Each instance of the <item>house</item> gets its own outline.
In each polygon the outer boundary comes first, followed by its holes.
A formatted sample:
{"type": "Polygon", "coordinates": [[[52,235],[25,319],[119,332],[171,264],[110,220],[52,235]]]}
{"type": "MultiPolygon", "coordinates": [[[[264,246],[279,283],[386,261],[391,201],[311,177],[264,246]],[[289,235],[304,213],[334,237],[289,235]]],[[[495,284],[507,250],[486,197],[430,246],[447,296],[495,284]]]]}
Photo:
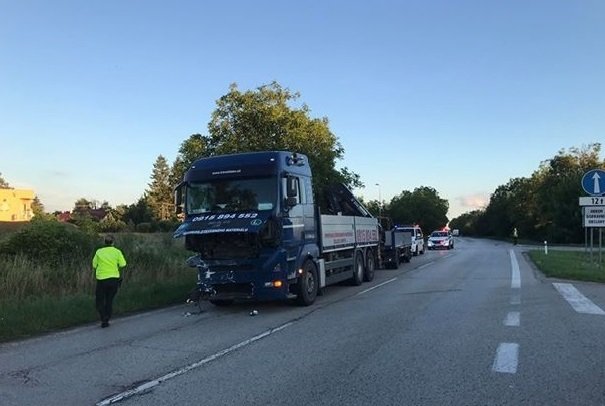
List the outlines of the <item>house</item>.
{"type": "Polygon", "coordinates": [[[55,212],[54,214],[58,221],[63,222],[69,222],[71,219],[71,212],[67,211],[62,211],[64,212],[55,212]]]}
{"type": "Polygon", "coordinates": [[[11,222],[19,222],[32,220],[33,215],[31,205],[34,199],[34,191],[29,189],[0,189],[0,221],[11,222]]]}

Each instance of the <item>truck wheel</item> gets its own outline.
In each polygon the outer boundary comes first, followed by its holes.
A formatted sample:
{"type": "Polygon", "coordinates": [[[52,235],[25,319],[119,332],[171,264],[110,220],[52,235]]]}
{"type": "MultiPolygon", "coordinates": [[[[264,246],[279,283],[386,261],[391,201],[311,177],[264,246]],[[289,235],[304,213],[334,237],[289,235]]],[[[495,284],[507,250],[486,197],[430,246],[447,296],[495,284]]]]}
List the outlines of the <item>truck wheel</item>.
{"type": "Polygon", "coordinates": [[[358,286],[362,284],[364,277],[364,264],[362,256],[360,252],[357,252],[355,255],[354,267],[353,272],[354,270],[352,281],[353,286],[358,286]]]}
{"type": "Polygon", "coordinates": [[[316,266],[311,260],[306,260],[304,263],[302,268],[303,272],[299,279],[298,284],[297,298],[296,299],[297,303],[302,306],[308,306],[314,303],[319,289],[319,281],[316,266]]]}
{"type": "Polygon", "coordinates": [[[220,306],[224,307],[225,306],[229,306],[233,304],[234,302],[234,300],[230,299],[223,299],[221,300],[218,299],[214,300],[209,300],[209,302],[216,306],[220,306]]]}
{"type": "Polygon", "coordinates": [[[375,275],[375,261],[373,253],[369,250],[366,263],[366,267],[364,275],[364,280],[369,282],[373,280],[375,275]]]}

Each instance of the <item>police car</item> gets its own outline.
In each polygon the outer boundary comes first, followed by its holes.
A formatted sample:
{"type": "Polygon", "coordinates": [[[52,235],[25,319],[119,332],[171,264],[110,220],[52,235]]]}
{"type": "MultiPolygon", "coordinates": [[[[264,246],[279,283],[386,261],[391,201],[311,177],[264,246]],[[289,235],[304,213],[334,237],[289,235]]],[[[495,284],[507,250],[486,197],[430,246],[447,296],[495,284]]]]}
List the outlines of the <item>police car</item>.
{"type": "Polygon", "coordinates": [[[454,241],[452,236],[449,230],[436,230],[431,233],[428,239],[427,245],[429,250],[436,249],[454,249],[454,241]]]}

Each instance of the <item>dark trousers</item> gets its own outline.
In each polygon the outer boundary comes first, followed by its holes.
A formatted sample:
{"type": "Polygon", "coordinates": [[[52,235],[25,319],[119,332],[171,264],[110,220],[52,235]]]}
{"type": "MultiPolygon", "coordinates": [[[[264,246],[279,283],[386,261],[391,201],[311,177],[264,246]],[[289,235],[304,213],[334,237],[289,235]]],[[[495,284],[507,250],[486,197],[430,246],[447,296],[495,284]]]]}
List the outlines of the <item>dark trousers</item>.
{"type": "Polygon", "coordinates": [[[96,307],[101,319],[101,321],[106,322],[111,318],[112,312],[112,307],[114,296],[116,295],[119,285],[119,278],[107,278],[109,279],[97,280],[96,289],[96,307]]]}

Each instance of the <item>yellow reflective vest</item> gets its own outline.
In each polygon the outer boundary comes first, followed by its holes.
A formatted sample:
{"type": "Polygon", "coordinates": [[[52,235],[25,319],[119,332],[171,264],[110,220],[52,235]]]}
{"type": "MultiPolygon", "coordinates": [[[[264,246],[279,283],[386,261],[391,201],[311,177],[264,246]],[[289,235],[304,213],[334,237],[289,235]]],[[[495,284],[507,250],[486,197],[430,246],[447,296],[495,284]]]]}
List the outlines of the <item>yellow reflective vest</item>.
{"type": "Polygon", "coordinates": [[[101,280],[111,278],[120,278],[120,273],[119,268],[126,266],[126,261],[121,251],[113,246],[107,246],[97,250],[93,258],[92,265],[96,272],[96,279],[101,280]]]}

